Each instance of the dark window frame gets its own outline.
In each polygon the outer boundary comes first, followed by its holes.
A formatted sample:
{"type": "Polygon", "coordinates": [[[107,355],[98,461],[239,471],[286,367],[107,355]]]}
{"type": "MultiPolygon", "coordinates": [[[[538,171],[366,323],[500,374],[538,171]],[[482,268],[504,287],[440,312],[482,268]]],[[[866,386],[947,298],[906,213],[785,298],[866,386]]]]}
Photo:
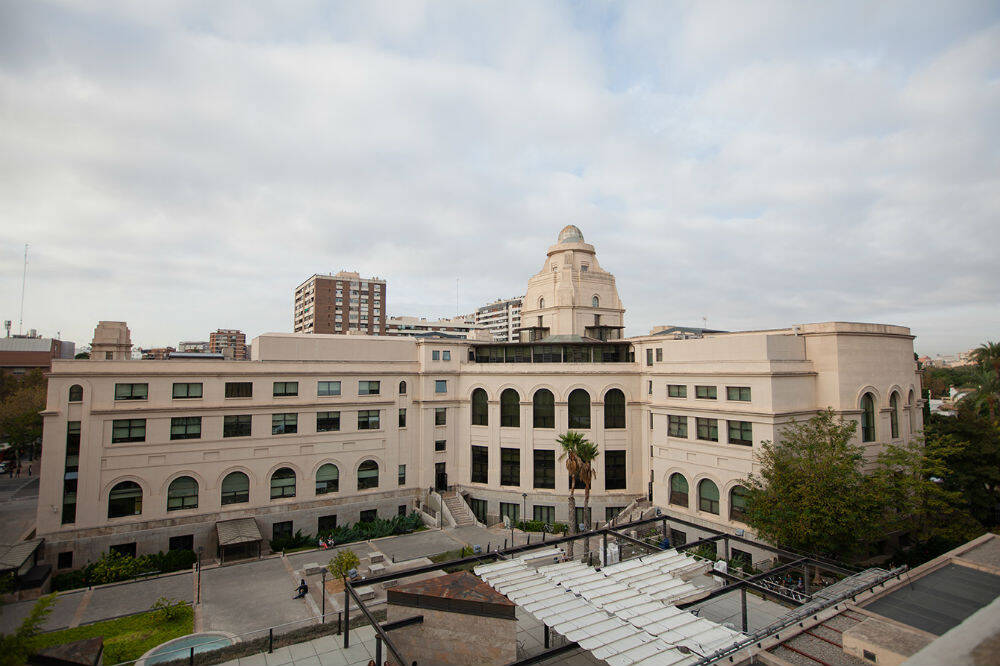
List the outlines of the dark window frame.
{"type": "Polygon", "coordinates": [[[668,436],[678,438],[689,439],[688,428],[688,416],[672,415],[668,415],[668,436]]]}
{"type": "Polygon", "coordinates": [[[202,431],[202,417],[171,417],[169,440],[201,439],[202,431]]]}
{"type": "Polygon", "coordinates": [[[145,442],[146,438],[146,419],[113,419],[111,444],[122,443],[145,442]],[[123,428],[127,434],[123,435],[117,434],[123,428]],[[142,434],[138,434],[140,430],[142,434]]]}
{"type": "Polygon", "coordinates": [[[687,399],[687,385],[681,384],[667,384],[667,397],[674,398],[680,398],[687,399]]]}
{"type": "Polygon", "coordinates": [[[718,386],[706,385],[695,385],[695,398],[705,400],[717,400],[718,391],[717,390],[718,386]]]}
{"type": "Polygon", "coordinates": [[[253,382],[226,382],[224,389],[224,398],[253,398],[253,382]]]}
{"type": "Polygon", "coordinates": [[[359,380],[358,385],[358,395],[380,395],[380,380],[359,380]]]}
{"type": "Polygon", "coordinates": [[[520,427],[520,396],[516,389],[508,388],[501,393],[500,400],[500,423],[501,427],[520,427]]]}
{"type": "Polygon", "coordinates": [[[148,383],[116,383],[114,391],[114,401],[141,400],[148,400],[148,383]],[[137,387],[141,388],[137,395],[137,387]]]}
{"type": "Polygon", "coordinates": [[[520,448],[502,447],[500,451],[500,486],[520,486],[520,448]]]}
{"type": "Polygon", "coordinates": [[[541,388],[535,391],[532,400],[532,419],[534,428],[555,429],[555,406],[554,395],[549,389],[541,388]]]}
{"type": "Polygon", "coordinates": [[[752,422],[742,421],[727,421],[728,441],[731,444],[745,446],[753,446],[752,422]]]}
{"type": "Polygon", "coordinates": [[[341,380],[319,380],[317,383],[317,397],[335,397],[341,395],[341,380]]]}
{"type": "Polygon", "coordinates": [[[243,415],[225,415],[223,423],[223,438],[238,437],[248,437],[252,435],[252,415],[245,414],[243,415]]]}
{"type": "Polygon", "coordinates": [[[470,483],[488,484],[489,458],[489,450],[487,446],[471,445],[471,464],[470,483]]]}
{"type": "Polygon", "coordinates": [[[727,396],[727,400],[732,401],[751,402],[751,387],[743,386],[726,386],[727,396]]]}
{"type": "Polygon", "coordinates": [[[604,429],[622,429],[626,428],[626,403],[623,391],[617,388],[612,388],[605,394],[604,401],[604,429]]]}
{"type": "Polygon", "coordinates": [[[172,386],[172,399],[199,399],[203,398],[203,383],[199,382],[175,382],[172,386]],[[197,387],[197,394],[193,395],[191,391],[192,387],[197,387]]]}
{"type": "Polygon", "coordinates": [[[297,434],[297,413],[272,413],[271,432],[272,436],[276,435],[297,434]]]}
{"type": "Polygon", "coordinates": [[[471,395],[471,425],[487,426],[489,409],[488,404],[488,396],[485,390],[481,388],[475,388],[471,395]]]}
{"type": "Polygon", "coordinates": [[[696,439],[703,441],[709,441],[718,442],[718,419],[703,417],[696,417],[696,439]]]}
{"type": "Polygon", "coordinates": [[[357,413],[357,430],[380,430],[380,410],[359,410],[357,413]]]}
{"type": "Polygon", "coordinates": [[[627,488],[627,456],[625,450],[606,450],[605,455],[605,490],[623,490],[627,488]]]}
{"type": "Polygon", "coordinates": [[[533,451],[533,487],[541,489],[555,489],[555,451],[551,450],[536,450],[533,451]]]}
{"type": "Polygon", "coordinates": [[[316,432],[339,432],[341,426],[340,411],[325,411],[316,413],[316,432]]]}
{"type": "Polygon", "coordinates": [[[569,394],[567,403],[568,407],[568,429],[591,429],[591,401],[589,393],[585,389],[577,388],[569,394]],[[585,409],[583,399],[581,396],[585,396],[585,409]],[[576,398],[574,402],[574,395],[576,398]]]}
{"type": "Polygon", "coordinates": [[[298,396],[298,381],[274,381],[272,387],[272,397],[293,397],[298,396]]]}

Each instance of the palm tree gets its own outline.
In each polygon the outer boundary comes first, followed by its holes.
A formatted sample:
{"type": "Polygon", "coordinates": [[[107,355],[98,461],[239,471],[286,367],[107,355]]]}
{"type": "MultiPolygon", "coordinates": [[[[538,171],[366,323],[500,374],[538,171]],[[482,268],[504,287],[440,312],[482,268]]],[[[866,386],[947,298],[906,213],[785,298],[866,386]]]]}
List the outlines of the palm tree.
{"type": "Polygon", "coordinates": [[[1000,375],[1000,342],[987,341],[971,351],[971,359],[984,369],[988,370],[992,370],[995,374],[1000,375]]]}
{"type": "MultiPolygon", "coordinates": [[[[589,502],[591,489],[593,480],[596,476],[596,470],[594,467],[594,462],[599,455],[599,451],[597,445],[583,438],[582,441],[577,445],[576,452],[580,467],[579,476],[583,481],[585,490],[584,503],[584,516],[588,530],[592,524],[589,512],[589,502]]],[[[584,552],[585,558],[589,553],[589,539],[584,539],[584,552]]]]}
{"type": "MultiPolygon", "coordinates": [[[[581,444],[587,441],[581,432],[568,431],[558,437],[556,441],[561,447],[560,461],[564,460],[569,477],[569,496],[568,503],[569,509],[568,534],[572,535],[577,533],[575,491],[576,483],[580,470],[580,462],[577,451],[581,444]]],[[[567,555],[569,559],[573,559],[573,540],[567,542],[567,555]]]]}

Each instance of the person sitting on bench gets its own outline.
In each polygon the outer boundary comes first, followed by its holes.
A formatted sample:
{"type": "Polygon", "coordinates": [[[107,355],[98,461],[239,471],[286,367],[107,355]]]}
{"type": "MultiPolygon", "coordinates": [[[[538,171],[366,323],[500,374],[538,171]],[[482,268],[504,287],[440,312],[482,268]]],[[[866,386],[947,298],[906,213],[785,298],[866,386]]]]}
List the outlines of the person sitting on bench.
{"type": "Polygon", "coordinates": [[[302,580],[301,578],[299,586],[296,589],[298,593],[293,599],[299,599],[304,597],[308,592],[308,586],[303,578],[302,580]]]}

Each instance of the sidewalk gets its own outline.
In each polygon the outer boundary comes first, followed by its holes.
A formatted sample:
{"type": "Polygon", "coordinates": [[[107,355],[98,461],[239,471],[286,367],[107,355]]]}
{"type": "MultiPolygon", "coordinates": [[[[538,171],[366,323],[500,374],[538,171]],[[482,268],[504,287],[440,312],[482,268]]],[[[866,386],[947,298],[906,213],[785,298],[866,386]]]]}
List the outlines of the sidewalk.
{"type": "MultiPolygon", "coordinates": [[[[369,626],[350,631],[350,648],[343,650],[343,636],[329,635],[309,641],[275,649],[273,653],[260,653],[223,663],[222,666],[365,666],[375,658],[375,630],[369,626]]],[[[383,645],[383,662],[389,657],[388,651],[383,645]]]]}

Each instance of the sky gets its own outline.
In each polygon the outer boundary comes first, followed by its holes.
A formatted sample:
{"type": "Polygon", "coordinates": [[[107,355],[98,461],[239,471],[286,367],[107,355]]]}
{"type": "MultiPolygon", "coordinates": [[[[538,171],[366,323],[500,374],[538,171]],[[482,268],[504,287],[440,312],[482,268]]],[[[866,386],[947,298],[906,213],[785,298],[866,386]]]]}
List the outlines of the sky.
{"type": "Polygon", "coordinates": [[[577,224],[617,282],[631,336],[665,323],[740,331],[838,319],[910,326],[920,354],[954,353],[1000,337],[1000,9],[996,2],[670,2],[338,2],[213,0],[205,2],[0,2],[0,318],[19,324],[24,243],[30,244],[22,327],[86,344],[98,320],[127,320],[135,344],[149,347],[205,338],[215,328],[239,328],[252,335],[291,330],[293,289],[310,275],[347,269],[387,279],[389,315],[454,316],[501,297],[521,296],[562,226],[577,224]]]}

